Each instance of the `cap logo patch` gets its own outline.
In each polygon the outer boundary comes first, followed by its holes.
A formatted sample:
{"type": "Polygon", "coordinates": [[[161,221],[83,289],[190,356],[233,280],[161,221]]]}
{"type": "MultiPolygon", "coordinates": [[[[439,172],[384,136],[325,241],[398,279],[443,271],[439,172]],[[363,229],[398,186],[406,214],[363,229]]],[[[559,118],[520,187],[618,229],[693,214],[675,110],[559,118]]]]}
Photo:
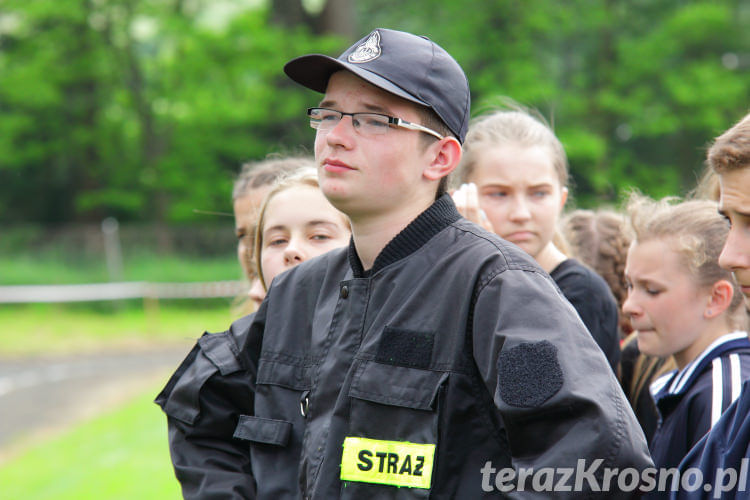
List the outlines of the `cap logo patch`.
{"type": "Polygon", "coordinates": [[[371,61],[377,58],[381,55],[380,39],[380,35],[378,31],[373,31],[367,39],[367,40],[360,44],[356,48],[346,59],[351,63],[363,63],[371,61]]]}

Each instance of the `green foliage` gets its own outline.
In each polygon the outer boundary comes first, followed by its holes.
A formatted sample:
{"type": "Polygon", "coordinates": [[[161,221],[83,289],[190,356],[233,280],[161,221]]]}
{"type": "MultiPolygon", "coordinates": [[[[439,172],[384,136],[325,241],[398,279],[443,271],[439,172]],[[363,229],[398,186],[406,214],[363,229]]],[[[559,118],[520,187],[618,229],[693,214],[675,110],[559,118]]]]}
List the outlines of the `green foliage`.
{"type": "Polygon", "coordinates": [[[407,7],[398,2],[385,0],[360,3],[360,18],[368,20],[363,32],[375,24],[424,34],[441,43],[463,66],[471,84],[474,116],[496,103],[498,96],[509,96],[525,105],[534,107],[550,118],[568,153],[578,204],[585,206],[614,202],[624,190],[634,185],[650,195],[680,194],[692,188],[703,161],[706,144],[748,112],[747,97],[750,93],[750,12],[746,2],[720,1],[683,2],[674,0],[624,2],[620,0],[553,2],[546,0],[441,2],[440,8],[425,0],[411,1],[407,7]]]}
{"type": "MultiPolygon", "coordinates": [[[[192,208],[228,211],[232,180],[243,161],[260,159],[269,152],[310,150],[312,135],[301,114],[318,96],[289,81],[280,69],[289,58],[309,52],[338,53],[348,41],[312,35],[313,27],[283,27],[269,23],[268,2],[235,1],[230,15],[222,15],[217,3],[205,1],[151,0],[6,0],[0,7],[0,221],[70,222],[100,220],[109,214],[123,220],[182,222],[196,220],[192,208]]],[[[683,192],[692,186],[703,159],[705,144],[747,112],[750,78],[750,8],[743,1],[624,0],[552,2],[548,0],[467,0],[463,2],[371,0],[354,3],[360,34],[380,25],[424,34],[438,41],[465,67],[477,112],[504,95],[539,110],[551,119],[568,152],[579,204],[588,205],[611,201],[633,184],[650,194],[683,192]]]]}
{"type": "Polygon", "coordinates": [[[243,160],[263,158],[267,153],[309,144],[312,133],[305,128],[303,113],[309,95],[284,77],[280,67],[291,57],[310,50],[329,51],[335,41],[314,38],[302,29],[290,31],[268,26],[265,8],[245,8],[220,22],[212,21],[210,3],[128,0],[93,2],[85,0],[11,0],[0,7],[0,15],[10,28],[0,33],[0,112],[0,220],[58,222],[77,220],[98,220],[110,214],[124,220],[188,221],[194,218],[193,208],[228,210],[232,179],[243,160]]]}

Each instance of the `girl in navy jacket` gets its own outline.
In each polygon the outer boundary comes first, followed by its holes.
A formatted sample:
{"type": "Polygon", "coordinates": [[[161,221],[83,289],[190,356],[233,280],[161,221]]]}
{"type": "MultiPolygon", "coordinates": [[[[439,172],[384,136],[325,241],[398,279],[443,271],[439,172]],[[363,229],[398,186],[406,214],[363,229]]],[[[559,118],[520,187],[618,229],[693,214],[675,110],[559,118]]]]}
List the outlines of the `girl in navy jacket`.
{"type": "Polygon", "coordinates": [[[632,195],[628,208],[634,239],[629,250],[625,273],[628,284],[628,296],[623,306],[623,312],[628,315],[638,336],[638,346],[642,353],[657,356],[673,356],[678,368],[655,380],[651,388],[659,413],[659,424],[650,444],[650,450],[656,467],[676,467],[692,446],[708,432],[731,403],[738,397],[743,380],[750,377],[750,343],[744,330],[746,316],[742,306],[742,299],[731,273],[718,265],[718,258],[728,231],[727,224],[718,213],[716,203],[708,201],[694,201],[672,204],[667,200],[656,202],[638,195],[632,195]]]}

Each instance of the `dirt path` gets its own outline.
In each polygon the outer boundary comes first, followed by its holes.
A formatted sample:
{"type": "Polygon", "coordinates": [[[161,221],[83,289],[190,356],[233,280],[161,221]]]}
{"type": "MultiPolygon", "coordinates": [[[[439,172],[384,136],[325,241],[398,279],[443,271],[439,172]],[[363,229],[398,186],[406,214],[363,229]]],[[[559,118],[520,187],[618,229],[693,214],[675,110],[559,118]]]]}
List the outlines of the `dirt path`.
{"type": "Polygon", "coordinates": [[[82,420],[99,414],[109,408],[151,388],[156,393],[192,346],[192,341],[183,345],[153,349],[141,349],[122,352],[104,352],[51,357],[15,358],[0,358],[0,463],[6,460],[31,445],[55,434],[82,420]]]}

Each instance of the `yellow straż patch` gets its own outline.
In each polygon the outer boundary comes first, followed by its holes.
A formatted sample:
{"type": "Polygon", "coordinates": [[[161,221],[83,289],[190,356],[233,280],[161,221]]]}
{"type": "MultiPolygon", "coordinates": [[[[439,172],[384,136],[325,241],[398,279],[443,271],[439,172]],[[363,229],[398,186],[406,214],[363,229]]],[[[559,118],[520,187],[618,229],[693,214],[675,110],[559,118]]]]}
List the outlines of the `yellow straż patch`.
{"type": "Polygon", "coordinates": [[[399,441],[390,441],[353,437],[346,437],[344,441],[340,479],[348,481],[363,482],[405,487],[429,489],[431,484],[431,478],[434,460],[435,444],[422,444],[399,441]]]}

